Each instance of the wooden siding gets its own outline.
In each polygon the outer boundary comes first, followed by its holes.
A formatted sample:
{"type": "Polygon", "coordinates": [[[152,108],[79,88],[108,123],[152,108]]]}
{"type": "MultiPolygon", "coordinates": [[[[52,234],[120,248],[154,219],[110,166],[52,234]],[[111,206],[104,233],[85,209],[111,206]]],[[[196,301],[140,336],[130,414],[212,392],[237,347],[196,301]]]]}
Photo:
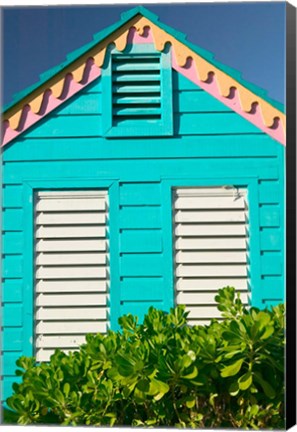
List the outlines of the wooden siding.
{"type": "Polygon", "coordinates": [[[111,277],[115,287],[115,292],[111,314],[112,326],[116,328],[117,316],[129,312],[138,315],[141,320],[150,305],[168,310],[173,304],[173,281],[170,195],[164,188],[164,180],[175,186],[208,185],[212,180],[229,181],[235,184],[243,178],[254,179],[253,199],[257,206],[253,214],[254,225],[252,234],[255,244],[255,255],[251,259],[251,268],[255,275],[252,298],[252,303],[261,308],[284,299],[284,147],[269,137],[177,73],[173,73],[174,99],[174,136],[145,139],[104,139],[101,134],[102,87],[100,79],[66,103],[6,148],[3,155],[3,263],[4,267],[3,294],[4,307],[3,314],[4,335],[3,340],[5,385],[4,398],[11,392],[11,384],[14,380],[14,361],[22,354],[31,355],[33,329],[31,308],[32,282],[27,274],[31,266],[26,253],[32,220],[28,183],[33,182],[36,188],[65,189],[70,181],[74,188],[94,187],[100,181],[113,181],[118,185],[113,198],[114,213],[109,216],[114,238],[119,238],[119,245],[110,245],[115,264],[113,269],[111,264],[111,277]]]}

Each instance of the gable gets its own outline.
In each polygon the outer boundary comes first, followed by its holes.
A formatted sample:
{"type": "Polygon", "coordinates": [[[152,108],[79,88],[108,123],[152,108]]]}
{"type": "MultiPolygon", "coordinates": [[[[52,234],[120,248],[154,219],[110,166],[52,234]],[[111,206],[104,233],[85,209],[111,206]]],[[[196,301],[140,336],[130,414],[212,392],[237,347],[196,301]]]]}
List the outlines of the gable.
{"type": "Polygon", "coordinates": [[[65,67],[14,106],[8,109],[4,116],[4,134],[3,145],[11,141],[31,126],[40,120],[95,80],[101,75],[107,49],[110,44],[114,44],[117,50],[122,52],[132,44],[153,44],[157,52],[163,52],[170,50],[172,68],[199,86],[233,111],[279,142],[285,144],[285,115],[280,111],[262,98],[251,91],[235,79],[197,53],[177,34],[173,35],[166,31],[149,15],[150,19],[139,13],[135,15],[112,33],[106,36],[99,42],[90,48],[71,63],[65,67]]]}

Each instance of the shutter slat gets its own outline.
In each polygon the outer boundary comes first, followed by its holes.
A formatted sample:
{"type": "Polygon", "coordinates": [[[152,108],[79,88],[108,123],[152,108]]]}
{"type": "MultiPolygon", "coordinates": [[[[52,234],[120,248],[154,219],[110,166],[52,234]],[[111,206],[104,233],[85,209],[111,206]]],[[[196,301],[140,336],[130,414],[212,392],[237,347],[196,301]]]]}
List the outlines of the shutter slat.
{"type": "Polygon", "coordinates": [[[192,211],[178,210],[175,215],[175,222],[185,223],[189,223],[193,222],[198,223],[209,222],[207,223],[218,222],[226,223],[231,222],[245,222],[246,216],[244,212],[235,210],[236,211],[222,211],[224,210],[206,211],[201,210],[199,211],[192,211]]]}
{"type": "Polygon", "coordinates": [[[89,266],[81,267],[76,266],[72,267],[63,267],[59,266],[55,267],[41,267],[43,266],[37,268],[36,273],[36,279],[82,279],[107,278],[107,271],[106,267],[87,267],[89,266]]]}
{"type": "Polygon", "coordinates": [[[246,252],[237,251],[235,252],[219,252],[221,251],[211,252],[206,251],[200,252],[191,252],[177,251],[175,259],[176,259],[176,263],[198,263],[196,262],[203,263],[247,263],[247,257],[246,252]]]}
{"type": "Polygon", "coordinates": [[[160,74],[155,73],[151,73],[151,71],[146,71],[147,73],[142,74],[128,73],[114,74],[113,77],[113,81],[114,83],[123,82],[156,82],[160,83],[160,74]]]}
{"type": "Polygon", "coordinates": [[[105,253],[70,253],[66,254],[60,253],[38,253],[36,259],[36,265],[65,265],[84,264],[88,265],[93,264],[106,264],[106,258],[107,258],[105,253]]]}
{"type": "Polygon", "coordinates": [[[94,238],[98,237],[99,238],[106,238],[106,228],[102,226],[98,226],[72,226],[68,227],[64,226],[63,227],[55,226],[54,227],[50,226],[41,226],[36,229],[36,238],[41,238],[45,239],[50,238],[94,238]]]}
{"type": "Polygon", "coordinates": [[[78,252],[83,251],[81,252],[96,251],[106,251],[107,247],[107,243],[106,240],[93,239],[81,240],[58,240],[52,241],[54,240],[49,240],[39,239],[36,243],[36,252],[56,252],[63,251],[78,252]]]}
{"type": "Polygon", "coordinates": [[[192,326],[196,323],[203,325],[209,324],[212,318],[222,318],[214,298],[218,289],[231,285],[241,292],[241,298],[244,304],[248,304],[248,259],[247,255],[249,244],[247,220],[248,222],[246,191],[230,187],[203,187],[199,188],[179,188],[174,191],[174,221],[175,251],[176,303],[186,305],[186,310],[190,312],[188,316],[188,321],[192,326]]]}
{"type": "Polygon", "coordinates": [[[191,197],[178,197],[175,202],[175,209],[179,210],[180,209],[245,209],[245,202],[243,196],[235,200],[228,196],[221,196],[216,197],[202,196],[198,199],[194,199],[190,196],[191,197]]]}
{"type": "Polygon", "coordinates": [[[130,71],[156,71],[160,70],[160,67],[159,62],[152,62],[148,60],[149,61],[143,62],[137,62],[137,60],[134,61],[130,63],[129,62],[121,63],[113,63],[112,67],[113,71],[119,71],[123,72],[130,71]]]}
{"type": "Polygon", "coordinates": [[[91,292],[106,292],[108,288],[108,281],[102,280],[96,279],[98,280],[38,280],[36,284],[36,293],[49,293],[78,292],[82,292],[86,293],[91,292]]]}
{"type": "Polygon", "coordinates": [[[232,265],[191,265],[178,264],[176,270],[176,277],[194,277],[196,276],[201,277],[238,277],[247,276],[247,266],[238,264],[232,265]]]}
{"type": "Polygon", "coordinates": [[[235,287],[239,290],[243,290],[248,289],[248,282],[246,278],[193,278],[189,279],[185,278],[179,278],[176,282],[176,287],[177,291],[208,290],[212,291],[216,291],[221,288],[228,286],[235,287]]]}
{"type": "Polygon", "coordinates": [[[45,211],[77,211],[81,210],[90,211],[104,211],[106,207],[105,201],[101,199],[95,199],[93,197],[85,198],[58,199],[43,199],[39,200],[36,204],[36,212],[45,211]]]}
{"type": "Polygon", "coordinates": [[[180,238],[182,237],[176,239],[175,246],[177,250],[246,250],[247,248],[248,240],[245,238],[236,237],[224,238],[180,238]]]}
{"type": "Polygon", "coordinates": [[[61,336],[48,336],[38,335],[36,339],[36,347],[39,348],[56,348],[63,349],[64,347],[69,348],[76,348],[80,345],[85,342],[85,335],[81,335],[79,334],[75,335],[71,334],[73,335],[61,336]]]}
{"type": "Polygon", "coordinates": [[[175,230],[175,234],[178,236],[201,236],[205,237],[210,236],[208,237],[230,236],[234,237],[235,236],[246,236],[246,228],[244,224],[236,224],[216,225],[200,224],[202,225],[186,224],[177,224],[175,230]]]}
{"type": "Polygon", "coordinates": [[[37,361],[47,361],[56,347],[63,350],[74,349],[84,342],[86,333],[106,332],[107,328],[108,306],[108,292],[109,280],[107,252],[108,248],[107,231],[107,191],[64,191],[62,192],[38,192],[36,197],[35,212],[35,292],[35,311],[36,357],[37,361]]]}
{"type": "Polygon", "coordinates": [[[155,96],[149,96],[145,97],[141,96],[133,96],[135,97],[127,96],[115,96],[113,99],[114,106],[119,105],[119,106],[124,105],[129,105],[133,106],[135,103],[136,105],[143,104],[148,105],[148,106],[152,104],[161,104],[161,97],[155,96]]]}
{"type": "Polygon", "coordinates": [[[144,93],[154,93],[160,94],[160,85],[141,85],[143,86],[137,85],[139,86],[126,85],[122,84],[122,85],[118,84],[113,86],[113,94],[120,94],[118,93],[126,94],[130,94],[139,93],[140,95],[144,93]]]}
{"type": "Polygon", "coordinates": [[[79,224],[82,225],[91,224],[95,224],[99,225],[101,224],[105,224],[107,216],[105,212],[100,213],[98,212],[86,213],[88,212],[62,213],[51,213],[41,212],[37,214],[36,223],[38,225],[75,225],[79,224]]]}
{"type": "MultiPolygon", "coordinates": [[[[37,352],[36,356],[38,357],[39,361],[44,362],[46,362],[50,360],[51,355],[53,355],[55,351],[54,349],[38,349],[37,352]]],[[[74,352],[78,350],[78,348],[76,349],[63,349],[63,351],[67,354],[71,352],[74,352]]]]}
{"type": "MultiPolygon", "coordinates": [[[[36,306],[70,306],[68,307],[75,306],[92,306],[96,305],[99,306],[106,305],[107,299],[106,294],[87,294],[83,293],[77,294],[78,293],[72,294],[42,294],[44,293],[36,295],[36,306]]],[[[88,318],[87,314],[85,318],[88,318]]]]}
{"type": "Polygon", "coordinates": [[[117,116],[146,116],[157,115],[161,115],[161,108],[150,108],[149,106],[146,108],[132,108],[134,107],[115,109],[113,110],[113,114],[117,116]]]}
{"type": "Polygon", "coordinates": [[[36,319],[39,320],[68,321],[66,320],[86,320],[86,316],[90,321],[91,319],[102,320],[100,319],[106,320],[107,316],[106,308],[95,307],[85,308],[82,307],[78,308],[44,308],[40,307],[36,314],[36,319]]]}
{"type": "Polygon", "coordinates": [[[80,334],[95,333],[102,332],[102,333],[106,332],[107,325],[106,322],[94,321],[87,322],[83,321],[59,322],[43,321],[37,322],[36,329],[36,334],[45,334],[43,335],[50,334],[80,334]]]}
{"type": "MultiPolygon", "coordinates": [[[[177,302],[181,304],[193,305],[197,305],[198,302],[199,304],[200,305],[216,305],[215,297],[216,293],[215,292],[209,293],[205,293],[197,292],[187,293],[181,292],[177,294],[177,302]]],[[[241,299],[243,303],[247,304],[248,302],[248,293],[246,292],[241,292],[241,299]]]]}

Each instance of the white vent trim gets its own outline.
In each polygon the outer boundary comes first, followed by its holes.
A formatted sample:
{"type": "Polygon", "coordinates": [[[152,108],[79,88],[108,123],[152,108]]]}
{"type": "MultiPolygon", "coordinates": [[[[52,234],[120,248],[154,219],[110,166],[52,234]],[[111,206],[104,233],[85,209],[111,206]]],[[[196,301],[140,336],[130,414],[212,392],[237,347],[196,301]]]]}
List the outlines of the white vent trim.
{"type": "Polygon", "coordinates": [[[48,361],[56,348],[60,348],[66,352],[75,350],[80,344],[84,342],[86,333],[106,332],[108,324],[109,306],[109,296],[108,213],[108,191],[65,191],[37,192],[35,198],[35,239],[34,244],[35,258],[35,344],[37,361],[48,361]]]}
{"type": "Polygon", "coordinates": [[[241,293],[241,298],[245,304],[248,304],[249,281],[248,266],[249,235],[248,230],[248,209],[247,190],[227,185],[222,187],[201,187],[177,188],[173,190],[173,200],[175,285],[176,304],[186,304],[186,310],[189,311],[188,320],[189,324],[209,324],[212,317],[221,319],[221,315],[217,308],[214,298],[218,289],[228,285],[233,286],[241,293]]]}

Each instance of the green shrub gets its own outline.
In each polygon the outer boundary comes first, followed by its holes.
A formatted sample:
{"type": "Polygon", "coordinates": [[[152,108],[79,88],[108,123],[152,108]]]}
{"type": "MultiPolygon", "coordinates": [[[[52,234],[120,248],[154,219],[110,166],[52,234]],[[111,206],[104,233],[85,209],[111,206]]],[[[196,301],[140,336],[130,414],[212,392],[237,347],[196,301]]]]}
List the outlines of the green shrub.
{"type": "Polygon", "coordinates": [[[227,287],[220,290],[215,299],[225,319],[222,323],[214,320],[209,326],[187,326],[186,321],[187,314],[183,306],[179,306],[166,313],[151,307],[142,325],[137,324],[137,319],[130,314],[120,318],[121,332],[109,331],[107,335],[87,335],[85,344],[76,352],[65,354],[57,349],[49,363],[35,364],[35,358],[21,357],[17,362],[18,369],[15,374],[22,376],[22,383],[13,385],[14,393],[7,401],[8,406],[18,414],[19,424],[42,423],[57,423],[65,425],[103,425],[162,426],[200,428],[204,427],[268,428],[280,429],[284,427],[283,403],[284,397],[284,308],[281,304],[269,310],[261,311],[255,308],[245,309],[239,297],[235,296],[234,288],[227,287]]]}

